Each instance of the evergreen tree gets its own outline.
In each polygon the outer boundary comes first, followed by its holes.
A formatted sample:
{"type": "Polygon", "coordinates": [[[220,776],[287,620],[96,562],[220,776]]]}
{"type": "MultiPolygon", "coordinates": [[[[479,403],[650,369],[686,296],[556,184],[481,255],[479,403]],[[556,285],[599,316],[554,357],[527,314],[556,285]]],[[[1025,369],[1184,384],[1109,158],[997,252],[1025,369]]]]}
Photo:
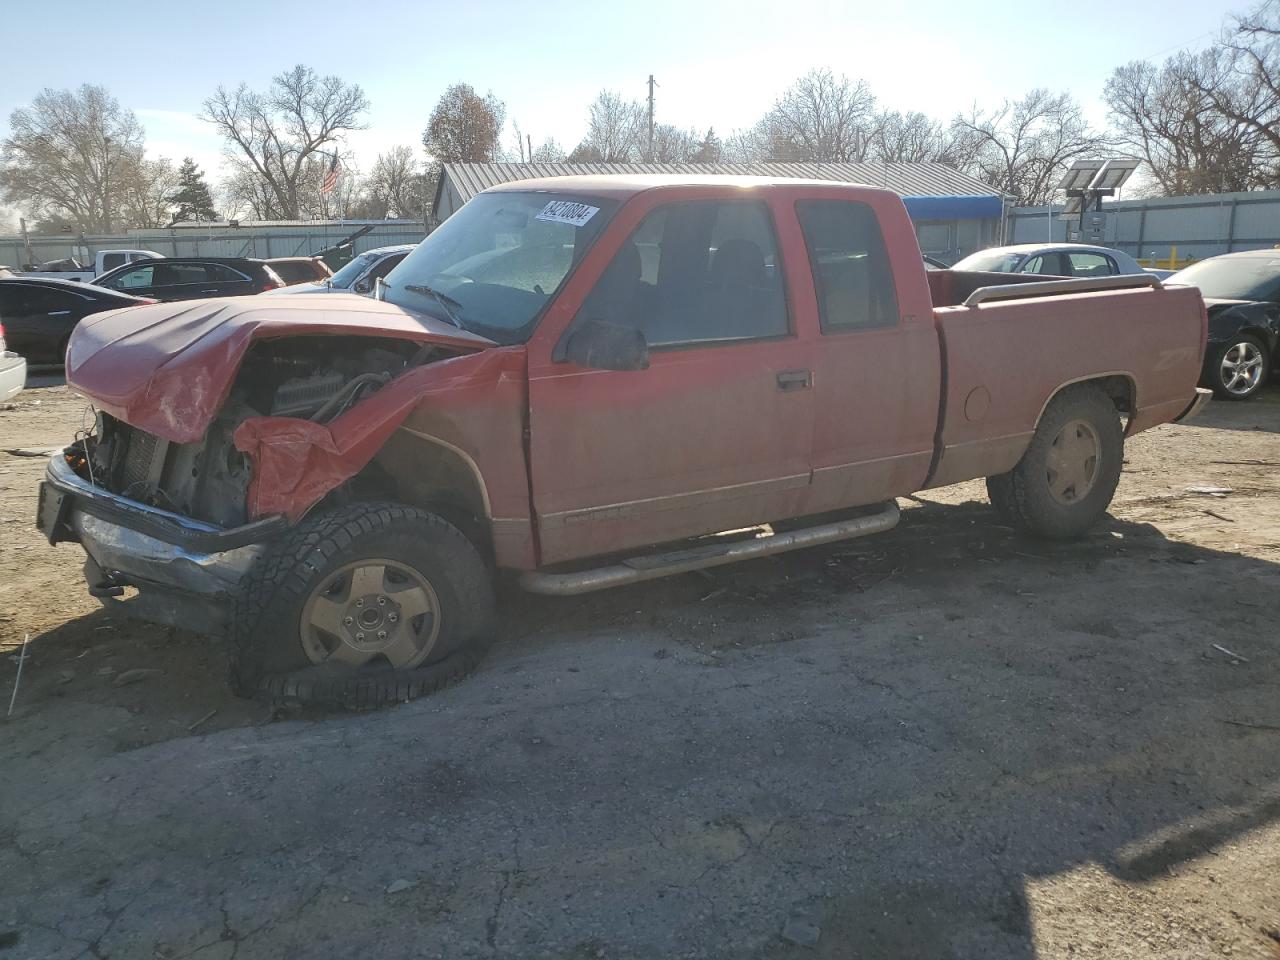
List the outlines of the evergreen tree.
{"type": "Polygon", "coordinates": [[[179,184],[169,201],[174,205],[173,222],[194,221],[208,221],[218,219],[218,214],[214,208],[211,194],[203,173],[192,158],[188,157],[183,160],[179,173],[179,184]]]}
{"type": "Polygon", "coordinates": [[[723,160],[723,147],[721,141],[716,135],[713,128],[709,128],[704,138],[692,158],[695,162],[706,162],[717,163],[723,160]]]}

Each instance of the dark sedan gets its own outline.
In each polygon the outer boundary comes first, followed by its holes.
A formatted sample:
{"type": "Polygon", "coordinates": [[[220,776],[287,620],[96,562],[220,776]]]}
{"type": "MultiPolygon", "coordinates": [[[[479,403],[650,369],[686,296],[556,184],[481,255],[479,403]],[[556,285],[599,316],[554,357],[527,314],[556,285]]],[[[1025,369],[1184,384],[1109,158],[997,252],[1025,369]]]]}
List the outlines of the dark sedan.
{"type": "Polygon", "coordinates": [[[105,273],[95,279],[92,284],[120,292],[166,301],[251,295],[283,287],[284,283],[264,260],[245,258],[163,258],[136,262],[105,273]]]}
{"type": "Polygon", "coordinates": [[[1200,288],[1210,318],[1202,383],[1222,399],[1243,400],[1254,397],[1267,381],[1280,348],[1280,248],[1236,253],[1211,258],[1189,266],[1167,278],[1165,284],[1188,284],[1200,288]]]}
{"type": "Polygon", "coordinates": [[[119,293],[76,281],[9,276],[0,278],[0,322],[3,326],[8,349],[23,356],[31,364],[62,364],[68,338],[79,321],[88,315],[119,308],[154,302],[154,299],[119,293]]]}

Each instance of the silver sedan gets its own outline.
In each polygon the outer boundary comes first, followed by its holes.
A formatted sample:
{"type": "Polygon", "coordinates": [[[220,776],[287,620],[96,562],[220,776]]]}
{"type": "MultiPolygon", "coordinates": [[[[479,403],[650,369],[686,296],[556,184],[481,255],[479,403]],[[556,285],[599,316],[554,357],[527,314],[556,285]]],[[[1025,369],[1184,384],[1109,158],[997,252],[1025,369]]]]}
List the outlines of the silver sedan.
{"type": "Polygon", "coordinates": [[[1021,273],[1060,277],[1094,278],[1103,276],[1169,272],[1146,270],[1128,254],[1112,248],[1074,243],[1056,244],[1024,244],[991,248],[974,253],[954,265],[954,270],[1008,273],[1021,273]]]}

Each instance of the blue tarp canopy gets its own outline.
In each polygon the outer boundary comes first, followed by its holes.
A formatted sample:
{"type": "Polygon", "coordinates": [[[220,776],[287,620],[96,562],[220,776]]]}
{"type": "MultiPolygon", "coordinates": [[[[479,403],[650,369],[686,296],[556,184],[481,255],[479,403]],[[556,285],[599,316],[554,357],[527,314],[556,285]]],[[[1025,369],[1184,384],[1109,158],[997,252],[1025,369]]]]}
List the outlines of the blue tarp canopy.
{"type": "Polygon", "coordinates": [[[1002,214],[1002,202],[999,196],[951,195],[953,196],[904,196],[903,201],[913,220],[999,219],[1002,214]]]}

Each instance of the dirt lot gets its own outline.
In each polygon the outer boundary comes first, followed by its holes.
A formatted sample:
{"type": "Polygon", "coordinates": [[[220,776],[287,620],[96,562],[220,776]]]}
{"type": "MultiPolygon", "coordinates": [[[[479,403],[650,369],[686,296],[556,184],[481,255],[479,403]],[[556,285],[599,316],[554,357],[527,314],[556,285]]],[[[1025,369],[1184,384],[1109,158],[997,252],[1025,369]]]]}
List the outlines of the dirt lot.
{"type": "MultiPolygon", "coordinates": [[[[507,595],[501,643],[473,678],[430,699],[373,714],[279,717],[227,694],[219,644],[165,629],[112,624],[83,592],[77,547],[48,548],[30,525],[42,460],[0,452],[0,710],[7,705],[23,634],[32,636],[16,711],[0,732],[0,955],[17,957],[214,958],[250,957],[855,958],[1280,957],[1280,516],[1280,390],[1247,405],[1215,404],[1197,425],[1161,428],[1132,441],[1112,520],[1085,543],[1047,547],[999,526],[976,483],[922,497],[892,535],[569,601],[507,595]],[[1205,483],[1233,488],[1220,498],[1186,492],[1205,483]]],[[[63,387],[30,390],[0,413],[0,448],[49,447],[81,425],[81,406],[63,387]]]]}

